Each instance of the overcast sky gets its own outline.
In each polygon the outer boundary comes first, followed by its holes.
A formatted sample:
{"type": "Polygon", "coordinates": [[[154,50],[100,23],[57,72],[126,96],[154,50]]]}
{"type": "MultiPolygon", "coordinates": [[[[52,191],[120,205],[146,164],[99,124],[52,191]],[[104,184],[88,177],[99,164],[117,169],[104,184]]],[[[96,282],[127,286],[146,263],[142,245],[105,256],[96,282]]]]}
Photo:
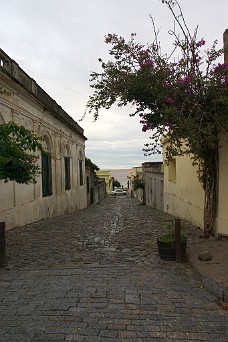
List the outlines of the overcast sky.
{"type": "MultiPolygon", "coordinates": [[[[0,0],[0,47],[12,58],[77,122],[83,115],[88,97],[92,91],[89,86],[89,76],[91,72],[99,70],[98,58],[108,59],[108,46],[104,42],[104,36],[109,33],[115,33],[129,38],[131,33],[137,33],[137,40],[142,43],[152,42],[153,38],[153,32],[149,15],[151,14],[161,32],[160,39],[163,47],[170,48],[172,41],[167,31],[173,28],[173,20],[166,6],[158,0],[10,0],[0,0]]],[[[138,166],[143,162],[156,160],[156,156],[145,157],[142,150],[143,146],[148,140],[149,134],[141,132],[141,126],[137,117],[129,117],[130,109],[120,109],[115,107],[107,111],[103,110],[98,121],[94,123],[92,117],[88,116],[79,123],[88,139],[86,143],[86,155],[102,169],[127,168],[138,166]]],[[[192,31],[199,24],[199,38],[203,37],[209,45],[217,38],[221,48],[223,31],[228,28],[228,0],[179,0],[188,25],[192,31]]]]}

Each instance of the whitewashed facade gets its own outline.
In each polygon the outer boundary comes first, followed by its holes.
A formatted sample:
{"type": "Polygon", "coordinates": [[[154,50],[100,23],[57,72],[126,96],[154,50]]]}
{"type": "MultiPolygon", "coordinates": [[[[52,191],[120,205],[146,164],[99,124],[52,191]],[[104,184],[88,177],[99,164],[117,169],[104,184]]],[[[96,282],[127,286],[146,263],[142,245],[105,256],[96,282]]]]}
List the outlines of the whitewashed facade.
{"type": "Polygon", "coordinates": [[[15,182],[4,183],[4,181],[0,181],[0,221],[6,222],[6,228],[9,229],[13,227],[27,224],[39,220],[69,213],[86,207],[87,203],[85,171],[85,138],[83,129],[30,77],[8,56],[0,48],[0,89],[9,93],[3,94],[1,91],[0,98],[0,124],[12,121],[24,126],[44,138],[44,145],[51,157],[47,158],[40,156],[39,161],[42,173],[37,179],[37,184],[22,185],[15,182]]]}

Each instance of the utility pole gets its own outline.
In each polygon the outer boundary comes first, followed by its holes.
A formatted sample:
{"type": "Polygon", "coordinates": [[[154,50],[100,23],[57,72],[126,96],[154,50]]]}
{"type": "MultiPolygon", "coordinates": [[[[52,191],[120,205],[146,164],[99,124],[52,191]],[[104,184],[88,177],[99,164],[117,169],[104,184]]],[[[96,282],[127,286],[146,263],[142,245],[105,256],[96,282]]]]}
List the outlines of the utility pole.
{"type": "Polygon", "coordinates": [[[228,62],[228,30],[227,28],[224,32],[223,36],[224,50],[224,62],[228,62]]]}

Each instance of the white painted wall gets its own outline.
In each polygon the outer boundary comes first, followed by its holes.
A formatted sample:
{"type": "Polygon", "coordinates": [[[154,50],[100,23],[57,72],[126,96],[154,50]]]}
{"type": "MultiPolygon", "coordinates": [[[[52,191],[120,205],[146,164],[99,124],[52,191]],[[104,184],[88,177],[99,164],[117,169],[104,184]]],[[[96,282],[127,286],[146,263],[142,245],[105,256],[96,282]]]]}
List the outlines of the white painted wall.
{"type": "MultiPolygon", "coordinates": [[[[0,123],[14,121],[20,125],[22,125],[49,140],[52,156],[52,172],[53,194],[44,198],[42,195],[42,177],[38,176],[36,184],[23,185],[12,182],[4,183],[4,181],[0,181],[0,221],[6,221],[6,229],[27,224],[36,221],[47,218],[72,212],[86,207],[86,190],[85,167],[83,162],[84,185],[80,187],[79,178],[78,160],[80,152],[85,161],[85,137],[77,133],[75,128],[70,126],[50,112],[30,94],[4,74],[0,72],[0,86],[11,92],[11,96],[0,94],[0,123]],[[64,156],[71,156],[71,189],[65,191],[64,174],[64,156]]],[[[40,158],[39,162],[41,166],[40,158]]]]}

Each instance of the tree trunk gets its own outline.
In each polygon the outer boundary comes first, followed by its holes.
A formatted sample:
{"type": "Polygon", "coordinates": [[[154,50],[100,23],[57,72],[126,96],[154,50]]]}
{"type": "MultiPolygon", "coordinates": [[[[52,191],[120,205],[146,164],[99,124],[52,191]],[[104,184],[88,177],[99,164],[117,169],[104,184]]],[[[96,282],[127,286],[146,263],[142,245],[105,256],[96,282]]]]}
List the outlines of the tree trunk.
{"type": "Polygon", "coordinates": [[[210,235],[214,235],[215,231],[215,222],[217,214],[218,199],[219,177],[218,178],[219,170],[219,161],[218,146],[214,150],[210,152],[210,157],[207,161],[205,166],[204,177],[205,182],[204,183],[205,198],[204,207],[204,231],[205,237],[209,237],[210,235]]]}

